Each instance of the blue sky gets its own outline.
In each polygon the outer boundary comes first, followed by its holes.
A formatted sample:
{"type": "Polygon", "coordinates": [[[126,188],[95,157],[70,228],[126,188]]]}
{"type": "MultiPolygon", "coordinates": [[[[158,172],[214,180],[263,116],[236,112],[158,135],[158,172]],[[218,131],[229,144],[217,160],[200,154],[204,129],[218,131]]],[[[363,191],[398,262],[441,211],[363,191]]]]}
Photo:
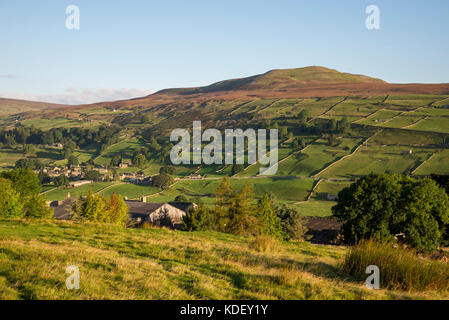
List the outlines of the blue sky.
{"type": "Polygon", "coordinates": [[[449,82],[449,0],[420,1],[388,0],[275,0],[228,0],[224,1],[206,0],[153,1],[149,0],[107,1],[99,0],[27,0],[1,0],[0,8],[0,96],[37,99],[42,101],[74,103],[111,100],[144,94],[164,88],[206,85],[221,80],[263,73],[271,69],[320,65],[346,72],[364,74],[397,83],[423,82],[432,83],[449,82]],[[367,30],[365,7],[373,4],[380,8],[381,30],[367,30]],[[73,5],[80,7],[80,30],[68,30],[65,25],[67,5],[73,5]]]}

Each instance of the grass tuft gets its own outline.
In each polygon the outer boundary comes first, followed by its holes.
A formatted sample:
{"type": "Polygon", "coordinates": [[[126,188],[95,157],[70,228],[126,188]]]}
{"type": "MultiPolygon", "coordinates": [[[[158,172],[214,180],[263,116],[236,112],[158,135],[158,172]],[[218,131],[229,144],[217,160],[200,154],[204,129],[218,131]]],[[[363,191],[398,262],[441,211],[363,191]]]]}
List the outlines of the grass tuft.
{"type": "Polygon", "coordinates": [[[424,291],[432,291],[445,292],[449,291],[449,264],[446,262],[434,260],[419,255],[413,250],[401,247],[391,243],[381,243],[371,240],[364,240],[357,245],[351,248],[347,254],[341,267],[343,272],[361,279],[365,279],[369,276],[365,273],[367,266],[374,265],[380,268],[381,289],[387,289],[413,291],[423,292],[424,291]]]}

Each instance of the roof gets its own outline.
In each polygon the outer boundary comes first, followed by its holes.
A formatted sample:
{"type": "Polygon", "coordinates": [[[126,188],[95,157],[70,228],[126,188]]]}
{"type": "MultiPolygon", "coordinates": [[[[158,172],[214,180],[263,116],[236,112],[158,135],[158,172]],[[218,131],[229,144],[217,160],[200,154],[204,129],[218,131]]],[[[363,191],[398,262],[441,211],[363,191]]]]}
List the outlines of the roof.
{"type": "Polygon", "coordinates": [[[171,202],[167,203],[174,207],[187,213],[194,205],[192,202],[171,202]]]}
{"type": "Polygon", "coordinates": [[[134,219],[140,218],[144,218],[164,205],[164,203],[147,203],[136,201],[125,201],[126,205],[128,206],[129,216],[134,219]]]}
{"type": "Polygon", "coordinates": [[[52,206],[50,207],[54,209],[54,213],[53,217],[58,220],[70,220],[70,216],[72,211],[72,207],[74,203],[76,200],[73,198],[67,198],[69,199],[64,200],[61,205],[57,206],[52,206]]]}

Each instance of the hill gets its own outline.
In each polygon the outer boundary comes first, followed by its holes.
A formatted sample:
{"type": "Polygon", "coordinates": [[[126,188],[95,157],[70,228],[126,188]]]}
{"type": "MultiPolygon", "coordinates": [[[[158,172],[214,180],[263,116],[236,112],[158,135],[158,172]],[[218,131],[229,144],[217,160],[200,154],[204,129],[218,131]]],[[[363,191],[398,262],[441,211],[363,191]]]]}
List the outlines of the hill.
{"type": "MultiPolygon", "coordinates": [[[[144,150],[147,161],[142,168],[132,167],[118,171],[124,173],[143,171],[145,175],[156,175],[166,163],[158,150],[151,150],[150,137],[157,139],[160,146],[169,147],[170,132],[176,128],[191,128],[193,120],[201,120],[203,128],[211,127],[223,130],[229,128],[280,128],[279,170],[274,177],[258,177],[260,164],[246,165],[243,171],[233,176],[232,181],[236,188],[241,188],[246,180],[254,185],[257,198],[268,192],[274,192],[280,202],[299,208],[307,216],[328,216],[339,191],[360,177],[372,173],[387,172],[423,176],[433,173],[449,174],[449,84],[390,84],[378,79],[344,73],[321,67],[309,67],[296,69],[273,70],[261,75],[240,79],[223,81],[206,87],[164,90],[146,97],[129,100],[31,111],[16,117],[4,117],[0,127],[12,128],[11,124],[18,124],[41,131],[31,136],[35,145],[32,153],[25,156],[19,135],[15,146],[4,135],[0,152],[0,171],[12,168],[17,160],[26,157],[37,159],[50,167],[67,165],[67,160],[62,156],[61,149],[51,145],[40,144],[37,137],[50,130],[59,129],[64,139],[72,139],[79,145],[74,152],[80,163],[92,162],[97,166],[107,166],[115,156],[119,155],[125,163],[131,163],[133,155],[144,150]],[[95,136],[95,130],[102,127],[115,128],[118,133],[114,141],[102,146],[95,136]],[[72,128],[82,128],[87,130],[66,130],[72,128]],[[346,129],[342,127],[341,122],[346,122],[346,129]]],[[[99,183],[70,190],[73,195],[84,195],[92,188],[96,192],[108,194],[116,192],[135,200],[146,194],[155,202],[172,201],[176,196],[199,197],[208,204],[213,204],[214,192],[223,176],[232,176],[232,166],[213,165],[201,166],[178,166],[174,176],[180,180],[168,190],[162,191],[152,186],[140,186],[127,183],[99,183]],[[202,180],[188,179],[195,172],[201,174],[202,180]]],[[[48,200],[62,200],[67,194],[68,190],[50,185],[44,188],[48,200]]]]}
{"type": "Polygon", "coordinates": [[[0,117],[5,116],[14,115],[31,111],[46,111],[50,109],[59,109],[69,107],[65,105],[48,103],[22,100],[12,99],[0,98],[0,117]]]}
{"type": "Polygon", "coordinates": [[[262,253],[252,249],[251,239],[218,233],[194,232],[177,232],[160,229],[125,229],[116,226],[51,222],[16,221],[0,221],[0,299],[180,299],[355,299],[398,299],[421,298],[446,298],[434,292],[419,294],[381,290],[377,291],[369,290],[361,282],[339,273],[337,266],[348,249],[344,247],[318,246],[303,242],[295,242],[280,244],[271,252],[262,253]],[[80,290],[66,290],[66,267],[76,265],[80,271],[80,290]]]}
{"type": "Polygon", "coordinates": [[[337,84],[345,83],[349,84],[360,83],[385,83],[383,80],[371,78],[366,76],[338,72],[337,70],[330,69],[323,67],[312,66],[303,68],[287,69],[272,70],[260,75],[244,78],[221,81],[205,87],[194,88],[190,90],[188,89],[173,89],[163,90],[158,93],[174,93],[187,94],[206,93],[223,91],[244,90],[262,90],[285,89],[290,89],[319,84],[337,84]]]}

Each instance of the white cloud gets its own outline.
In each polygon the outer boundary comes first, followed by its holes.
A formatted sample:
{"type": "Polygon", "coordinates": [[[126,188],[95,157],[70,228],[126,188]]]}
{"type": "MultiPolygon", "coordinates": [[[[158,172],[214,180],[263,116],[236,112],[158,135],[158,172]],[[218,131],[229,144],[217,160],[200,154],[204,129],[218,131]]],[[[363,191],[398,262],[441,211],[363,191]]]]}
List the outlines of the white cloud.
{"type": "Polygon", "coordinates": [[[16,75],[10,74],[0,74],[0,78],[5,79],[16,79],[17,77],[16,75]]]}
{"type": "Polygon", "coordinates": [[[146,96],[154,92],[150,90],[126,88],[120,89],[103,88],[95,89],[87,89],[67,88],[63,93],[59,94],[35,95],[29,95],[17,93],[5,93],[0,96],[6,98],[27,100],[53,103],[74,105],[83,104],[88,104],[92,103],[122,100],[146,96]]]}

